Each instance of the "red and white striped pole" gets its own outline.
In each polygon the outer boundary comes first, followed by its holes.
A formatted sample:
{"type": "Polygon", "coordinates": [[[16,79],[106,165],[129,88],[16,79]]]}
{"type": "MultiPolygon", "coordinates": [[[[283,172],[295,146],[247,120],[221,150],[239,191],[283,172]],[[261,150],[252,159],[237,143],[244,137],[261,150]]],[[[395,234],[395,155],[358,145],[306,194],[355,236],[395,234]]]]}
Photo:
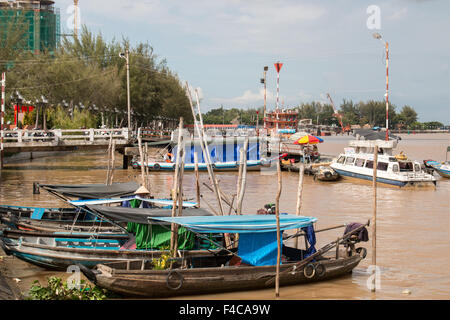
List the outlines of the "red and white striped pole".
{"type": "MultiPolygon", "coordinates": [[[[279,73],[283,64],[283,63],[278,62],[273,65],[275,66],[277,73],[277,101],[276,105],[277,121],[279,118],[278,114],[279,108],[279,73]]],[[[276,128],[278,131],[278,120],[276,124],[276,128]]]]}
{"type": "Polygon", "coordinates": [[[390,140],[389,139],[389,123],[388,119],[389,105],[389,98],[388,94],[389,88],[389,49],[388,42],[385,42],[386,54],[386,141],[390,140]]]}
{"type": "Polygon", "coordinates": [[[1,127],[1,137],[0,146],[1,152],[0,167],[3,168],[4,154],[4,123],[5,103],[5,96],[6,76],[6,72],[2,72],[1,87],[1,123],[0,121],[1,127]]]}

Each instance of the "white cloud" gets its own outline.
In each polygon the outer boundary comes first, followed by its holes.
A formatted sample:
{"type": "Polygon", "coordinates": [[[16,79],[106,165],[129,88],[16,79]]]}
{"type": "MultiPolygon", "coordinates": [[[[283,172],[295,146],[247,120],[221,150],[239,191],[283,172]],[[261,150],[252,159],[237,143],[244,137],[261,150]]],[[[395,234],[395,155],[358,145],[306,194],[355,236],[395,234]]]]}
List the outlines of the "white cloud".
{"type": "MultiPolygon", "coordinates": [[[[220,103],[232,105],[237,106],[241,105],[242,106],[258,106],[264,104],[264,89],[260,89],[259,92],[254,92],[250,90],[245,90],[242,95],[236,97],[228,98],[210,98],[209,101],[216,103],[220,103]]],[[[266,95],[267,103],[275,101],[274,94],[267,89],[266,95]]]]}

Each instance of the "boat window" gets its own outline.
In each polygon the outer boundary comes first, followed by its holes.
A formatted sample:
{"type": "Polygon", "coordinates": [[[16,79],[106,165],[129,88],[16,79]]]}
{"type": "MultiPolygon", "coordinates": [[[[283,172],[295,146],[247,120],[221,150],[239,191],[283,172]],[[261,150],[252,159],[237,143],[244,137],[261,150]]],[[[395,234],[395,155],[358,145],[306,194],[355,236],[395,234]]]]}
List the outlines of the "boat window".
{"type": "Polygon", "coordinates": [[[414,171],[416,172],[420,172],[421,170],[420,165],[416,163],[414,165],[414,171]]]}
{"type": "Polygon", "coordinates": [[[410,162],[399,162],[400,170],[402,172],[413,171],[413,164],[410,162]]]}
{"type": "Polygon", "coordinates": [[[345,164],[349,164],[349,165],[354,163],[355,158],[353,157],[347,157],[345,164]]]}
{"type": "Polygon", "coordinates": [[[359,167],[363,167],[365,162],[365,159],[357,158],[355,162],[355,166],[359,167]]]}
{"type": "Polygon", "coordinates": [[[397,162],[397,159],[394,157],[389,157],[389,161],[392,162],[397,162]]]}
{"type": "Polygon", "coordinates": [[[345,160],[345,156],[340,156],[338,160],[337,159],[337,163],[343,164],[345,160]]]}
{"type": "Polygon", "coordinates": [[[398,164],[393,164],[392,169],[393,172],[398,172],[399,171],[399,167],[398,164]]]}
{"type": "Polygon", "coordinates": [[[387,171],[388,165],[388,163],[382,162],[378,162],[377,166],[377,170],[387,171]]]}
{"type": "Polygon", "coordinates": [[[368,168],[373,168],[373,161],[371,160],[367,160],[366,163],[365,167],[368,168]]]}

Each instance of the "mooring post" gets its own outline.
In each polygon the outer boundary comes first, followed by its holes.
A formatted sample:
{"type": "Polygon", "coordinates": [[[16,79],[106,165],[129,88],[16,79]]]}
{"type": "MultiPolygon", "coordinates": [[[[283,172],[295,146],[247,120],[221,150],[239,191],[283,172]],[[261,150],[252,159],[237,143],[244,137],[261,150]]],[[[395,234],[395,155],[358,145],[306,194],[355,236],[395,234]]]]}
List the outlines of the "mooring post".
{"type": "MultiPolygon", "coordinates": [[[[378,146],[375,146],[374,149],[373,172],[373,207],[372,230],[372,264],[374,267],[376,266],[376,226],[377,204],[377,173],[378,151],[378,146]]],[[[374,292],[376,291],[376,277],[375,273],[377,272],[375,268],[374,269],[373,282],[373,286],[371,291],[374,292]]]]}
{"type": "Polygon", "coordinates": [[[33,194],[40,194],[39,185],[39,183],[37,182],[33,182],[33,194]]]}

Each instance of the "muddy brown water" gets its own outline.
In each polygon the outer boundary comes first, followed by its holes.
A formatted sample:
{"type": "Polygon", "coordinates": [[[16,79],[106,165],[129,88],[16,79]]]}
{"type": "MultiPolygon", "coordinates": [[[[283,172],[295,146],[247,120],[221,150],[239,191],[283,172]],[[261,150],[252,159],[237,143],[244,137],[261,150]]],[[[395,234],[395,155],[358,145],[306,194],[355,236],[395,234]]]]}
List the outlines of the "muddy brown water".
{"type": "MultiPolygon", "coordinates": [[[[368,269],[371,264],[371,241],[361,244],[369,250],[367,256],[349,276],[323,282],[280,288],[280,299],[450,299],[450,180],[437,176],[437,188],[415,189],[405,189],[379,186],[377,193],[377,264],[380,269],[380,288],[373,294],[366,285],[371,274],[368,269]]],[[[49,183],[101,183],[105,181],[107,161],[105,152],[60,154],[32,160],[18,160],[8,163],[1,172],[0,189],[0,204],[59,207],[64,204],[44,191],[37,195],[32,194],[32,182],[49,183]]],[[[315,182],[311,176],[306,176],[304,181],[302,215],[318,217],[317,229],[353,222],[365,222],[373,216],[373,192],[371,184],[354,180],[343,180],[335,182],[315,182]]],[[[409,158],[421,161],[425,159],[445,160],[445,152],[450,143],[450,134],[402,135],[396,151],[403,151],[409,158]]],[[[243,208],[246,213],[254,213],[265,204],[274,202],[277,189],[276,172],[249,172],[243,208]]],[[[64,273],[45,270],[1,253],[0,267],[8,277],[21,279],[18,284],[22,292],[26,292],[35,279],[43,283],[50,275],[68,276],[64,273]]],[[[298,179],[298,173],[283,172],[280,212],[295,213],[298,179]]],[[[182,297],[176,299],[275,299],[274,289],[182,297]]],[[[173,181],[173,173],[152,172],[151,191],[157,197],[167,197],[173,181]]],[[[336,155],[346,147],[351,136],[329,136],[318,148],[324,154],[336,155]]],[[[222,190],[229,195],[236,192],[237,172],[217,173],[222,190]]],[[[118,160],[114,174],[114,182],[123,182],[139,179],[140,171],[134,169],[122,170],[118,160]]],[[[335,239],[343,233],[342,228],[318,234],[316,249],[335,239]]],[[[190,198],[195,199],[195,174],[186,173],[183,184],[185,194],[190,198]]],[[[217,208],[214,194],[202,186],[203,199],[202,206],[208,208],[206,201],[213,207],[217,208]]],[[[207,173],[201,173],[201,182],[208,182],[207,173]]],[[[122,159],[117,153],[116,159],[122,159]]]]}

